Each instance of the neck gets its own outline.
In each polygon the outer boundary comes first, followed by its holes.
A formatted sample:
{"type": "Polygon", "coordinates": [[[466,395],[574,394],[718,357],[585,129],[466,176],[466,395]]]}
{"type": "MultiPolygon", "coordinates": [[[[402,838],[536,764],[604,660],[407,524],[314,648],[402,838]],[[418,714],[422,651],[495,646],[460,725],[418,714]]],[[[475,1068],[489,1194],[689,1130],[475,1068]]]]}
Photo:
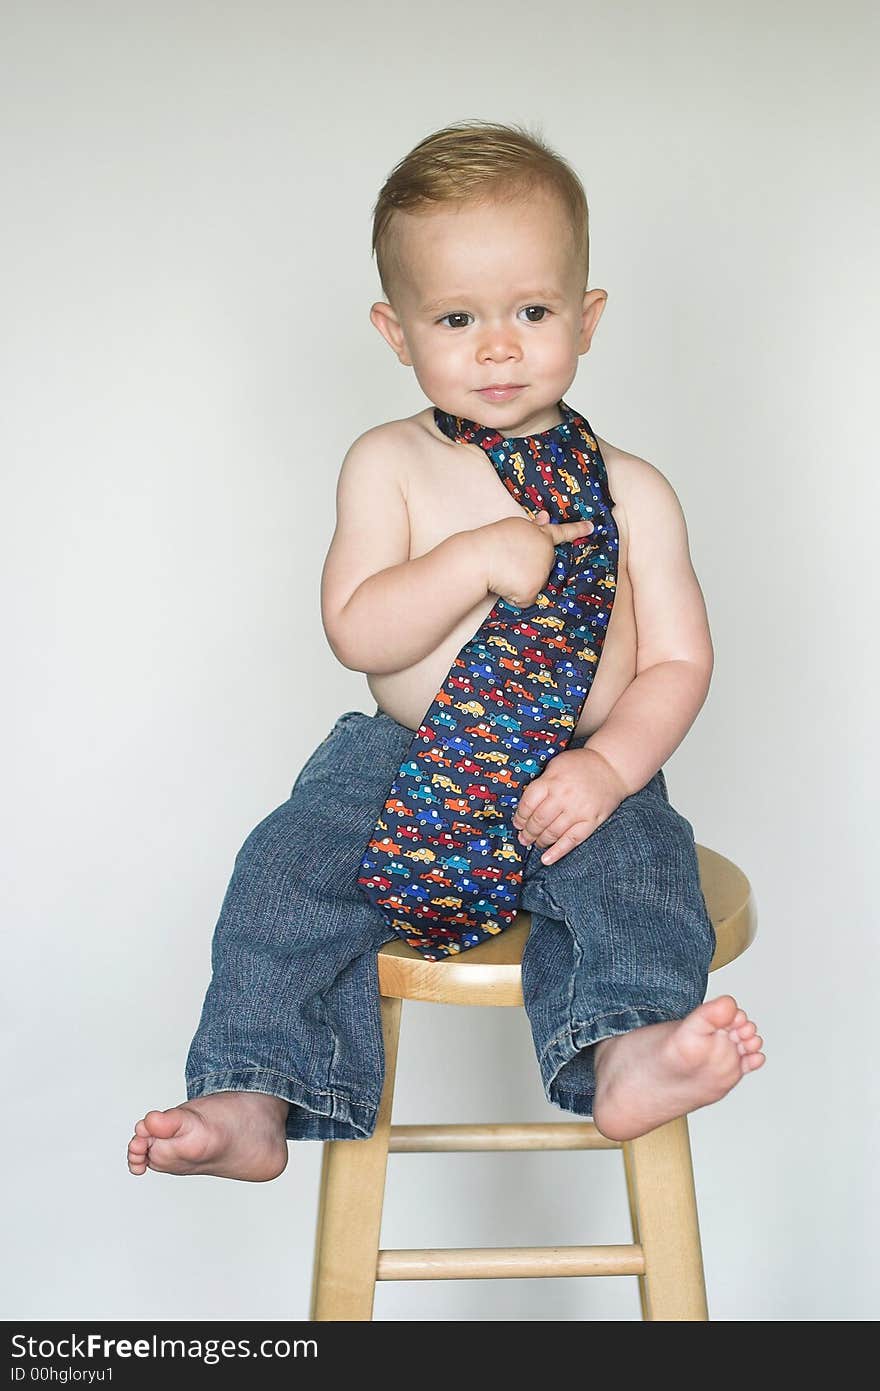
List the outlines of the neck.
{"type": "Polygon", "coordinates": [[[438,407],[434,409],[450,420],[460,419],[465,425],[475,426],[485,432],[495,432],[503,438],[512,439],[534,438],[558,428],[566,418],[561,407],[564,403],[560,400],[530,415],[511,420],[501,407],[480,401],[478,414],[457,416],[438,407]]]}

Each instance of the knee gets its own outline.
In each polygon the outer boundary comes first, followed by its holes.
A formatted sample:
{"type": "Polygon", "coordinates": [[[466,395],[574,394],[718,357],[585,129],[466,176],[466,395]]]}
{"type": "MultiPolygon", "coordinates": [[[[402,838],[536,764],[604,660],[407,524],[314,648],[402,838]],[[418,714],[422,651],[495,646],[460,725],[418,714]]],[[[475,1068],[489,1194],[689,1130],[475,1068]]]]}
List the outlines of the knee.
{"type": "Polygon", "coordinates": [[[657,791],[653,780],[647,786],[624,800],[596,833],[602,848],[603,857],[614,861],[618,859],[625,864],[649,863],[683,852],[694,853],[694,834],[692,824],[657,791]]]}
{"type": "Polygon", "coordinates": [[[327,890],[331,887],[324,873],[326,856],[317,852],[315,820],[304,817],[291,802],[286,802],[272,811],[251,830],[236,855],[233,879],[248,887],[249,892],[259,892],[261,899],[286,898],[327,890]]]}
{"type": "Polygon", "coordinates": [[[242,844],[236,856],[236,868],[267,864],[277,857],[279,845],[289,843],[291,836],[289,809],[289,803],[284,803],[265,816],[249,833],[242,844]]]}
{"type": "Polygon", "coordinates": [[[597,891],[603,886],[644,884],[658,878],[667,878],[672,865],[693,875],[697,861],[692,825],[657,791],[646,788],[625,799],[601,825],[542,874],[546,888],[564,894],[566,885],[577,882],[579,894],[591,883],[597,891]]]}

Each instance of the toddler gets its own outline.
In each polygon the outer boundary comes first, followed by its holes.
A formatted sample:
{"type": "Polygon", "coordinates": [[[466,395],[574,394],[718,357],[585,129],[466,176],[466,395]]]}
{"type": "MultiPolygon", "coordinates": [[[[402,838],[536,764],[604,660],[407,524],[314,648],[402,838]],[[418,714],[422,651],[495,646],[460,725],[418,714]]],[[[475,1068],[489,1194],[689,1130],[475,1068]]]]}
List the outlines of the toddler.
{"type": "Polygon", "coordinates": [[[701,890],[692,825],[671,805],[662,766],[686,735],[707,696],[714,657],[703,597],[691,564],[685,521],[675,491],[656,467],[596,436],[567,395],[605,307],[606,291],[588,288],[588,212],[578,176],[542,140],[520,128],[473,121],[441,130],[423,140],[391,171],[374,209],[373,242],[384,299],[371,306],[371,321],[432,404],[414,415],[370,428],[350,445],[339,472],[336,527],[321,575],[322,622],[340,663],[365,674],[376,712],[345,711],[305,763],[288,798],[250,833],[238,854],[214,934],[211,980],[186,1065],[186,1102],[139,1119],[128,1148],[129,1170],[269,1180],[285,1169],[289,1139],[367,1139],[375,1125],[385,1074],[375,953],[398,934],[434,961],[505,927],[517,904],[532,917],[522,962],[523,996],[546,1098],[617,1140],[630,1139],[720,1098],[765,1060],[755,1025],[728,993],[703,1002],[716,939],[701,890]]]}

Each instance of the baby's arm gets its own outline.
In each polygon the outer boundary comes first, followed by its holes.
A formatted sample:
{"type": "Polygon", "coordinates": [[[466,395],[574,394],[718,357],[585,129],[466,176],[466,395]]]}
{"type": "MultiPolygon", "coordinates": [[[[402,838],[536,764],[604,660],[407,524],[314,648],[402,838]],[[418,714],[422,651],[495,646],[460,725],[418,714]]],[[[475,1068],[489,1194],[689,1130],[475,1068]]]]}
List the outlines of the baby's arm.
{"type": "Polygon", "coordinates": [[[436,649],[461,618],[489,594],[485,553],[474,530],[454,533],[422,556],[408,560],[410,535],[401,440],[394,432],[380,425],[360,436],[347,451],[336,488],[337,524],[324,565],[321,587],[322,622],[331,648],[344,667],[372,674],[391,673],[411,666],[436,649]]]}
{"type": "Polygon", "coordinates": [[[583,745],[601,755],[614,769],[629,795],[643,788],[683,740],[704,702],[710,685],[714,654],[703,595],[691,563],[686,523],[676,494],[662,473],[646,461],[632,455],[620,461],[616,498],[623,506],[628,534],[628,573],[632,585],[637,631],[636,677],[619,698],[605,722],[583,745]]]}

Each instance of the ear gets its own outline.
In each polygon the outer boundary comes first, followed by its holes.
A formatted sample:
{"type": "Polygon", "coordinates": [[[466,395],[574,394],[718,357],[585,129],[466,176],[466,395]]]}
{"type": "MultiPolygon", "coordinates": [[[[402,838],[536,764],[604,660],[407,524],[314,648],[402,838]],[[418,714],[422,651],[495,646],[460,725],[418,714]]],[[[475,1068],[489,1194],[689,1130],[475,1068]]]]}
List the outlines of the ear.
{"type": "Polygon", "coordinates": [[[602,289],[594,289],[584,293],[581,327],[578,344],[578,355],[582,355],[589,350],[592,338],[608,297],[606,291],[602,289]]]}
{"type": "Polygon", "coordinates": [[[377,302],[372,305],[370,312],[370,320],[395,353],[402,365],[413,366],[407,347],[404,332],[397,315],[392,306],[386,302],[377,302]]]}

